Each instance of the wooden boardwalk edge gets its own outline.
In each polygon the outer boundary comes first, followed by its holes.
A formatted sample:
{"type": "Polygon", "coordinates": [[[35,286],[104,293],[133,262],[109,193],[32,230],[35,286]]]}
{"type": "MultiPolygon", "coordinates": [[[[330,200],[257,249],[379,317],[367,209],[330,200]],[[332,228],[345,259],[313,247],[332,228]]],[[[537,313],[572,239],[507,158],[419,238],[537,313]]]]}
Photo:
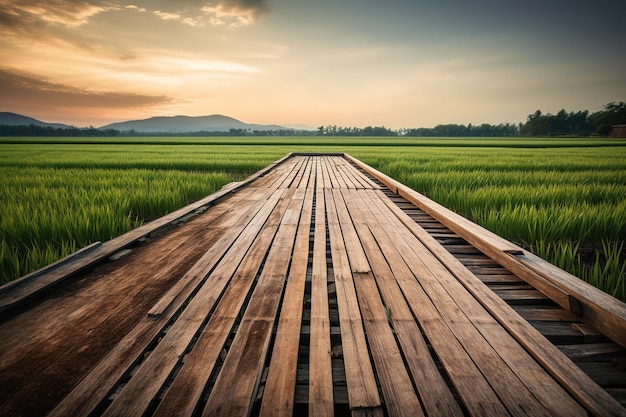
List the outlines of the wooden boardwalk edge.
{"type": "Polygon", "coordinates": [[[259,178],[263,176],[294,155],[292,152],[288,154],[249,176],[242,181],[228,184],[218,191],[202,199],[105,242],[96,242],[81,249],[54,263],[0,286],[0,316],[12,309],[55,287],[68,278],[80,271],[90,267],[138,241],[138,240],[172,224],[201,208],[206,207],[217,202],[228,195],[244,187],[259,178]]]}
{"type": "MultiPolygon", "coordinates": [[[[599,330],[621,346],[626,347],[626,305],[611,296],[516,245],[442,206],[346,153],[346,158],[373,176],[399,195],[411,202],[508,269],[518,273],[522,270],[530,271],[535,279],[531,283],[567,310],[578,310],[581,315],[599,330]]],[[[528,272],[522,279],[530,276],[528,272]]]]}

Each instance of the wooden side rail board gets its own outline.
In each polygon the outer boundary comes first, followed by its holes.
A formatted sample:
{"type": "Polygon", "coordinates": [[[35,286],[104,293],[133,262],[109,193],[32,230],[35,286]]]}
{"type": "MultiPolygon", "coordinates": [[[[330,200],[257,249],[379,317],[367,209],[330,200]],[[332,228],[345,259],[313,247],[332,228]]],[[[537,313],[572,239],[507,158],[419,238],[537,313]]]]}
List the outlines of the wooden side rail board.
{"type": "Polygon", "coordinates": [[[0,286],[0,314],[1,314],[48,290],[79,271],[89,267],[105,259],[142,238],[186,216],[200,208],[212,204],[229,194],[247,185],[256,179],[261,177],[294,155],[290,153],[258,171],[242,181],[228,184],[218,191],[200,200],[103,243],[97,242],[79,250],[63,259],[11,282],[0,286]]]}
{"type": "Polygon", "coordinates": [[[578,312],[596,328],[622,346],[626,347],[626,305],[609,295],[510,242],[444,207],[346,153],[346,158],[369,173],[395,192],[414,204],[503,266],[527,281],[537,289],[569,311],[578,312]]]}
{"type": "Polygon", "coordinates": [[[59,260],[21,277],[5,284],[0,289],[0,294],[11,291],[15,288],[25,285],[31,281],[37,279],[43,275],[48,274],[52,271],[62,266],[70,263],[76,261],[79,257],[84,256],[103,245],[101,241],[97,241],[70,254],[59,260]]]}

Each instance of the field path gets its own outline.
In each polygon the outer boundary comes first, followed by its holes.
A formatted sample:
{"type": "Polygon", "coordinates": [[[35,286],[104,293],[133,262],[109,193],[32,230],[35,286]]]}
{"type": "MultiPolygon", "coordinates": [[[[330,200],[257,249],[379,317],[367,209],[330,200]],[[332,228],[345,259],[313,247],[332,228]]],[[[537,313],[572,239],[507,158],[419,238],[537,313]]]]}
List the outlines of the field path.
{"type": "Polygon", "coordinates": [[[442,207],[349,156],[341,154],[291,154],[258,173],[176,213],[0,288],[0,415],[13,416],[175,416],[383,415],[395,416],[547,416],[626,415],[626,306],[442,207]]]}

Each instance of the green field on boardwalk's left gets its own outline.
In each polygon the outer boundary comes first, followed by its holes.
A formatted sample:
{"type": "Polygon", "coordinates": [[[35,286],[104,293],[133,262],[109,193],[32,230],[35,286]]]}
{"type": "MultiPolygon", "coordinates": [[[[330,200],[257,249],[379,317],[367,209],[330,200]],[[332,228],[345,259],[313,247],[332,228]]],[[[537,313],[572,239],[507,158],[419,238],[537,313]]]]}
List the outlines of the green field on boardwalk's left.
{"type": "Polygon", "coordinates": [[[6,282],[35,270],[95,241],[105,241],[214,192],[229,182],[240,180],[290,152],[347,152],[434,200],[530,250],[622,300],[626,300],[626,265],[624,261],[624,243],[626,239],[626,141],[613,139],[571,139],[395,138],[132,138],[0,138],[0,282],[6,282]]]}

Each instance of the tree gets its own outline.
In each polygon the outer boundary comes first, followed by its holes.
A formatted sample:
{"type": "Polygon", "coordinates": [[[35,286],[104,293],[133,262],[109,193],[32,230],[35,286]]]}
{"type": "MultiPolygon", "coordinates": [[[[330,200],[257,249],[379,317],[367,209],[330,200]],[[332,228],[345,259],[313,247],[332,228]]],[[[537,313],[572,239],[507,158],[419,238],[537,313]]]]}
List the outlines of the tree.
{"type": "Polygon", "coordinates": [[[611,132],[612,126],[619,124],[626,124],[626,103],[622,102],[616,103],[617,102],[612,102],[605,105],[603,110],[593,113],[590,117],[590,121],[597,134],[602,135],[607,135],[611,132]]]}

